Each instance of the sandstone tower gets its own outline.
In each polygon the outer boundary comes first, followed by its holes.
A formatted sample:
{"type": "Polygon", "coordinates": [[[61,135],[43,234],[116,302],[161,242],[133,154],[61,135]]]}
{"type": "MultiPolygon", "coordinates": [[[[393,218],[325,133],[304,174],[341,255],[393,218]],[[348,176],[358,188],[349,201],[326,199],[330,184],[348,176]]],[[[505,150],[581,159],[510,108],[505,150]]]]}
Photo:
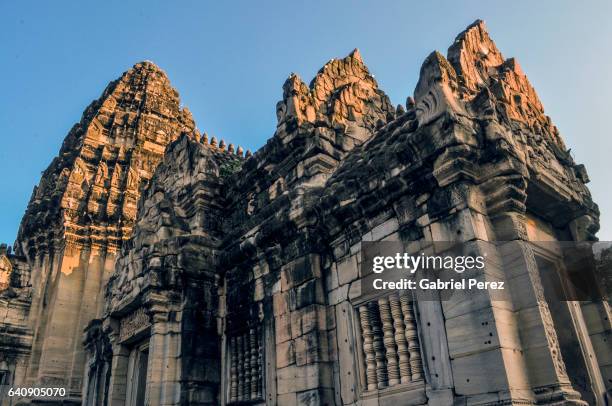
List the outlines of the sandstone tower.
{"type": "Polygon", "coordinates": [[[274,135],[253,155],[205,135],[199,140],[189,115],[180,111],[177,97],[161,72],[150,63],[136,65],[85,113],[35,192],[19,233],[14,256],[0,250],[0,270],[9,282],[0,300],[5,315],[0,333],[4,379],[16,384],[41,382],[70,386],[72,401],[90,405],[315,405],[603,405],[605,393],[612,388],[609,336],[612,330],[608,301],[554,301],[542,280],[546,266],[565,273],[561,243],[595,241],[600,213],[588,190],[585,166],[575,163],[518,62],[503,57],[479,20],[459,34],[445,55],[434,51],[424,61],[413,97],[394,109],[356,50],[344,58],[328,61],[308,85],[292,73],[283,86],[274,135]],[[486,256],[487,269],[477,276],[482,281],[503,281],[508,287],[500,299],[486,291],[422,301],[404,292],[368,291],[360,263],[365,245],[382,241],[396,241],[407,251],[417,248],[435,250],[434,241],[461,243],[464,250],[486,256]]]}
{"type": "MultiPolygon", "coordinates": [[[[81,337],[84,328],[94,318],[100,316],[103,304],[103,289],[113,268],[118,248],[130,237],[136,214],[138,199],[163,155],[165,147],[183,132],[193,134],[194,125],[190,112],[181,108],[177,91],[171,86],[165,73],[150,62],[141,62],[126,72],[117,80],[110,83],[99,99],[91,103],[84,112],[81,121],[73,126],[66,138],[58,155],[44,172],[40,183],[34,190],[15,243],[15,256],[27,265],[19,277],[20,299],[27,298],[27,323],[33,337],[29,359],[21,363],[15,371],[26,386],[60,386],[68,388],[71,397],[79,399],[85,362],[81,337]]],[[[6,349],[5,357],[10,358],[10,351],[6,349]]]]}

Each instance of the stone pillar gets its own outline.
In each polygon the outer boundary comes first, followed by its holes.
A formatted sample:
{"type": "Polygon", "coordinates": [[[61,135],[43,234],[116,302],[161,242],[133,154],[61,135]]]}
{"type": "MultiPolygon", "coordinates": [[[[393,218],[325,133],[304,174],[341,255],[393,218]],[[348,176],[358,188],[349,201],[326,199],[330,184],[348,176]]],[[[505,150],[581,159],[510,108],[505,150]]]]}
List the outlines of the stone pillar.
{"type": "MultiPolygon", "coordinates": [[[[495,292],[487,290],[457,290],[439,302],[428,300],[417,300],[418,332],[421,338],[424,374],[431,387],[427,392],[431,405],[445,405],[453,402],[453,397],[461,397],[468,402],[488,402],[527,403],[533,401],[524,362],[520,354],[521,346],[510,301],[503,297],[496,297],[495,292]]],[[[495,250],[495,245],[489,242],[494,237],[488,232],[487,218],[488,212],[483,202],[485,198],[480,190],[469,182],[457,182],[458,178],[449,172],[445,181],[453,182],[438,189],[428,198],[427,205],[429,211],[436,211],[420,218],[426,242],[431,241],[429,250],[438,255],[444,255],[446,242],[456,243],[463,251],[462,255],[485,256],[485,268],[470,270],[462,274],[462,278],[472,278],[483,282],[504,281],[504,274],[495,250]]]]}
{"type": "Polygon", "coordinates": [[[164,295],[155,293],[149,293],[145,300],[151,319],[151,330],[147,371],[146,404],[159,405],[178,405],[180,401],[181,351],[181,312],[174,310],[169,298],[164,295]]]}
{"type": "MultiPolygon", "coordinates": [[[[533,398],[527,373],[527,367],[521,353],[521,342],[510,300],[490,290],[456,291],[450,299],[441,302],[443,310],[454,384],[456,393],[468,399],[485,399],[491,402],[495,399],[501,399],[509,403],[532,402],[533,398]]],[[[494,246],[484,241],[473,242],[472,255],[485,256],[485,267],[483,271],[478,271],[468,275],[468,271],[462,275],[466,278],[474,278],[480,281],[505,281],[494,246]]],[[[435,315],[429,314],[421,319],[422,328],[434,322],[435,315]]],[[[432,354],[426,354],[432,364],[437,361],[431,359],[432,354]]]]}
{"type": "Polygon", "coordinates": [[[378,383],[376,371],[376,361],[373,342],[373,336],[370,312],[367,305],[363,305],[359,307],[359,314],[362,334],[363,350],[366,367],[366,384],[367,390],[376,390],[378,387],[378,383]]]}
{"type": "Polygon", "coordinates": [[[557,404],[561,401],[565,404],[586,405],[580,398],[580,394],[573,389],[566,370],[553,320],[545,296],[534,251],[528,241],[524,214],[518,212],[503,212],[496,215],[492,221],[498,241],[508,241],[498,246],[508,287],[512,295],[512,299],[523,357],[530,385],[537,400],[543,404],[557,404]]]}
{"type": "Polygon", "coordinates": [[[398,360],[399,358],[398,364],[400,376],[400,383],[407,383],[412,380],[411,365],[410,366],[411,360],[409,356],[409,345],[406,339],[405,330],[406,332],[406,327],[404,323],[404,313],[400,299],[397,294],[392,294],[389,298],[390,308],[392,316],[395,333],[394,341],[397,346],[398,360]]]}
{"type": "Polygon", "coordinates": [[[127,378],[128,368],[129,350],[119,342],[119,327],[117,322],[113,320],[108,319],[104,321],[104,330],[108,337],[111,344],[112,352],[110,378],[108,392],[108,406],[124,406],[126,399],[127,378]]]}
{"type": "MultiPolygon", "coordinates": [[[[383,327],[383,339],[387,361],[387,373],[389,386],[394,386],[400,382],[400,377],[399,364],[397,354],[392,316],[388,297],[383,297],[378,300],[378,303],[381,320],[383,327]]],[[[416,346],[418,349],[418,344],[416,346]]]]}

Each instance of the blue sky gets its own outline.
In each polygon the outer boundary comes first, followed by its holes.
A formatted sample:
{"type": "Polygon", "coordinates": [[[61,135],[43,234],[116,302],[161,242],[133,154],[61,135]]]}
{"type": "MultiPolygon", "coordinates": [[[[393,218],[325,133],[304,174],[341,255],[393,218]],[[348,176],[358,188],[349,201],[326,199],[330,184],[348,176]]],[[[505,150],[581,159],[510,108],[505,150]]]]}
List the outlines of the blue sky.
{"type": "Polygon", "coordinates": [[[275,104],[281,98],[284,79],[294,71],[307,82],[328,59],[346,55],[357,46],[367,65],[395,104],[402,103],[413,92],[422,60],[435,48],[445,53],[456,35],[477,18],[484,19],[494,40],[506,57],[515,56],[540,95],[547,112],[560,129],[576,160],[586,164],[591,178],[590,187],[602,211],[601,239],[612,240],[612,189],[609,181],[612,157],[612,138],[608,133],[612,87],[612,25],[608,21],[612,11],[612,2],[606,1],[378,1],[143,1],[0,1],[0,175],[0,242],[12,243],[34,185],[57,152],[70,127],[79,120],[83,109],[104,90],[105,85],[139,60],[152,60],[166,71],[184,103],[192,111],[199,129],[254,150],[273,134],[275,126],[275,104]]]}

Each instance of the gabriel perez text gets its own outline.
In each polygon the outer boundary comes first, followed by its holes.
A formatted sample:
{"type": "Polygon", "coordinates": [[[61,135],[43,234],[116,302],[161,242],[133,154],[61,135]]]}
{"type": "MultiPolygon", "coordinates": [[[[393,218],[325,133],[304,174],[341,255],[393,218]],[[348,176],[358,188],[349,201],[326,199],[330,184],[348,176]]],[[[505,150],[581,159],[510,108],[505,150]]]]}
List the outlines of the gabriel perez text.
{"type": "Polygon", "coordinates": [[[382,279],[374,279],[373,284],[374,289],[381,290],[412,290],[416,289],[429,290],[459,290],[472,289],[487,290],[485,289],[499,290],[504,289],[504,281],[480,281],[475,278],[454,280],[426,279],[419,280],[407,279],[403,279],[396,281],[385,281],[382,279]]]}

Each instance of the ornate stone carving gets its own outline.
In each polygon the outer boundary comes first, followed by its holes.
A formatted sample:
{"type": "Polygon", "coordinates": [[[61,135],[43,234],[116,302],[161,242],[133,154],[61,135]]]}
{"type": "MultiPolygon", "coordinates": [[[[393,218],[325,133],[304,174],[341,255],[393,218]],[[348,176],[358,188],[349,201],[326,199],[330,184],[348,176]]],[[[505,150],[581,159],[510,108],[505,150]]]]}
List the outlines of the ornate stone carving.
{"type": "Polygon", "coordinates": [[[394,386],[400,382],[400,377],[394,332],[393,320],[389,303],[389,299],[386,297],[378,299],[378,304],[382,323],[383,333],[383,340],[386,352],[387,366],[388,382],[389,386],[394,386]]]}
{"type": "Polygon", "coordinates": [[[230,383],[229,386],[229,403],[249,401],[254,401],[263,399],[263,381],[261,361],[262,357],[261,352],[263,348],[262,343],[261,331],[259,327],[254,326],[241,333],[232,336],[229,340],[230,361],[229,366],[230,383]]]}
{"type": "Polygon", "coordinates": [[[244,354],[244,340],[242,334],[236,338],[237,344],[237,351],[232,356],[237,359],[238,369],[237,401],[244,400],[245,382],[244,354]]]}
{"type": "Polygon", "coordinates": [[[418,380],[423,378],[422,373],[423,373],[419,342],[415,318],[413,311],[413,305],[409,296],[405,294],[400,296],[401,308],[404,316],[405,334],[405,338],[408,344],[408,348],[410,357],[411,375],[412,380],[418,380]]]}
{"type": "Polygon", "coordinates": [[[239,379],[238,372],[238,360],[237,356],[238,352],[237,337],[231,337],[230,342],[230,402],[234,402],[238,400],[238,383],[239,379]]]}
{"type": "Polygon", "coordinates": [[[379,389],[388,386],[388,378],[385,352],[379,310],[376,302],[370,302],[368,305],[370,319],[370,323],[372,327],[373,342],[376,364],[376,371],[378,386],[379,389]]]}
{"type": "Polygon", "coordinates": [[[128,315],[122,318],[120,322],[120,330],[119,337],[120,341],[124,341],[129,339],[133,337],[137,334],[143,331],[151,326],[149,315],[145,312],[144,308],[140,307],[135,311],[128,315]]]}
{"type": "Polygon", "coordinates": [[[363,343],[363,349],[365,357],[366,367],[366,383],[368,391],[377,389],[378,385],[376,370],[376,360],[373,343],[373,334],[370,319],[370,312],[367,305],[363,305],[359,307],[359,313],[363,343]]]}
{"type": "Polygon", "coordinates": [[[359,306],[358,311],[362,337],[366,376],[366,384],[367,390],[382,389],[423,379],[419,344],[412,304],[408,296],[404,295],[392,294],[359,306]]]}
{"type": "Polygon", "coordinates": [[[251,366],[250,359],[251,361],[250,344],[250,340],[249,335],[250,334],[246,333],[241,336],[243,343],[242,354],[244,373],[244,382],[243,386],[242,399],[250,399],[251,381],[251,366]]]}
{"type": "Polygon", "coordinates": [[[250,392],[250,398],[254,400],[261,398],[261,379],[259,379],[260,374],[259,355],[260,347],[259,349],[258,334],[256,328],[250,328],[249,332],[250,350],[251,383],[250,392]]]}
{"type": "Polygon", "coordinates": [[[399,297],[397,294],[392,294],[389,298],[390,307],[393,321],[395,335],[394,337],[399,359],[399,370],[401,383],[406,383],[411,381],[411,373],[408,346],[404,333],[405,329],[404,320],[399,297]]]}

